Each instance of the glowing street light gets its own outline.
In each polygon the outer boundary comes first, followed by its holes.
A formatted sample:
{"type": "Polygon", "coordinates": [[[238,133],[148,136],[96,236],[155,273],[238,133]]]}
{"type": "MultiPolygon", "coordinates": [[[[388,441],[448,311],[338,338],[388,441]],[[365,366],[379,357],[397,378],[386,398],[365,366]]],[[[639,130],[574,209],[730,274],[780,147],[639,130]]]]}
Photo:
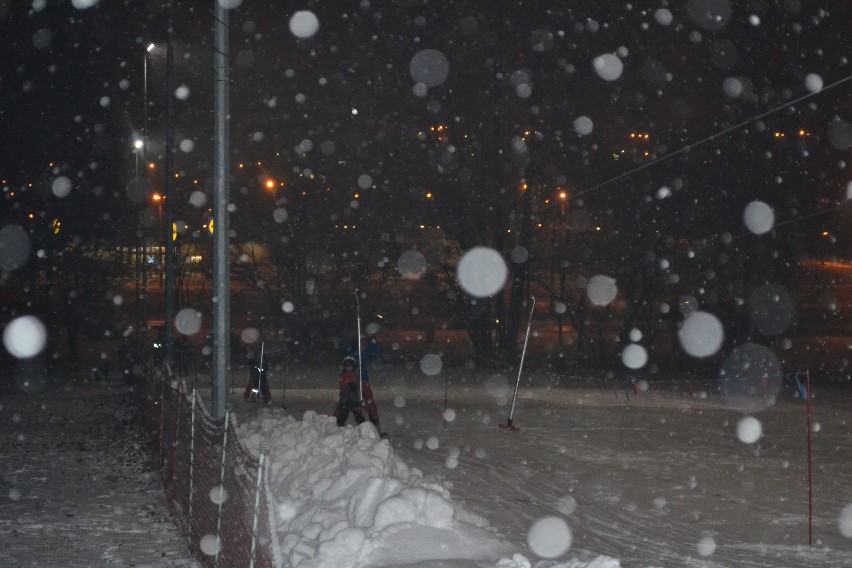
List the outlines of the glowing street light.
{"type": "Polygon", "coordinates": [[[158,221],[162,223],[162,203],[165,197],[158,193],[153,193],[151,196],[152,201],[157,205],[158,213],[158,221]]]}
{"type": "Polygon", "coordinates": [[[565,210],[565,206],[567,201],[568,193],[565,189],[561,189],[558,194],[558,197],[560,201],[561,216],[564,218],[565,210]]]}

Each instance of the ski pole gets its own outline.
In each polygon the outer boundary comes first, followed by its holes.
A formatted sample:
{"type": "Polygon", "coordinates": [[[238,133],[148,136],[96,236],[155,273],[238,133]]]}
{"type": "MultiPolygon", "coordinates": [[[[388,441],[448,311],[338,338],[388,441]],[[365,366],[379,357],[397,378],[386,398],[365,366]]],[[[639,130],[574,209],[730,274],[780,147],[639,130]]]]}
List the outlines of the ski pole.
{"type": "Polygon", "coordinates": [[[518,427],[513,426],[513,414],[516,402],[520,379],[528,343],[529,336],[535,304],[535,298],[531,296],[532,304],[529,317],[520,361],[518,374],[512,400],[509,416],[506,425],[500,425],[501,428],[513,431],[517,431],[518,427]]]}
{"type": "Polygon", "coordinates": [[[284,372],[281,379],[281,388],[282,394],[281,403],[281,407],[286,409],[285,402],[285,385],[286,377],[288,370],[288,364],[285,368],[284,372]]]}
{"type": "Polygon", "coordinates": [[[356,304],[357,328],[357,355],[358,367],[359,389],[359,400],[363,402],[363,385],[362,378],[361,333],[360,306],[358,289],[356,288],[355,294],[356,304]]]}

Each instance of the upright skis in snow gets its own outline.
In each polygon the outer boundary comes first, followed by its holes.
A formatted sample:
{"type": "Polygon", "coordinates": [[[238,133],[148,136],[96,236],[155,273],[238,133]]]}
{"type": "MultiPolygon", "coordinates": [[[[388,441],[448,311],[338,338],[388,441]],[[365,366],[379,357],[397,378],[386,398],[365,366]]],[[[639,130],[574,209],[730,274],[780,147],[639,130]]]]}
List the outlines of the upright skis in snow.
{"type": "Polygon", "coordinates": [[[535,304],[535,298],[531,296],[532,304],[530,312],[520,361],[518,374],[514,391],[509,415],[506,424],[500,424],[499,428],[509,431],[519,431],[518,427],[513,425],[513,416],[519,385],[521,375],[525,358],[535,304]]]}
{"type": "Polygon", "coordinates": [[[361,336],[361,328],[360,309],[359,292],[357,287],[355,292],[357,325],[357,353],[359,390],[359,399],[363,405],[363,391],[362,368],[362,359],[361,336]]]}
{"type": "Polygon", "coordinates": [[[263,377],[264,366],[263,363],[265,346],[265,342],[262,342],[261,346],[260,359],[257,365],[257,371],[256,380],[253,385],[252,392],[253,399],[261,396],[261,392],[263,377]]]}
{"type": "MultiPolygon", "coordinates": [[[[357,288],[355,292],[357,324],[357,354],[356,356],[358,364],[359,396],[360,404],[366,409],[364,404],[363,387],[362,355],[361,334],[360,302],[359,299],[359,291],[357,288]]],[[[379,432],[380,438],[387,439],[389,435],[385,432],[379,432]]]]}

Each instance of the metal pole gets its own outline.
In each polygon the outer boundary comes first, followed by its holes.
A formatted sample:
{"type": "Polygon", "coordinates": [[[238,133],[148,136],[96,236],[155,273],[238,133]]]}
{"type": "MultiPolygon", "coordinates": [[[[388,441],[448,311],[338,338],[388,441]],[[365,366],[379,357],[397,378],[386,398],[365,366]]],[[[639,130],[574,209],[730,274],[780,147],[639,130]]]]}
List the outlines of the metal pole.
{"type": "MultiPolygon", "coordinates": [[[[145,232],[144,227],[140,226],[140,235],[142,239],[140,270],[141,268],[142,290],[141,297],[142,303],[142,307],[140,327],[140,338],[144,338],[143,329],[147,328],[148,322],[148,308],[147,245],[145,241],[145,232]]],[[[142,129],[143,141],[142,151],[143,173],[143,178],[147,183],[147,127],[148,105],[147,89],[148,77],[148,56],[146,51],[143,61],[143,125],[142,129]]],[[[143,207],[147,207],[148,203],[148,184],[143,185],[145,193],[144,198],[143,207]]],[[[139,157],[137,152],[137,179],[139,175],[138,163],[139,157]]],[[[143,348],[148,347],[143,345],[143,348]]]]}
{"type": "Polygon", "coordinates": [[[260,497],[262,486],[263,471],[265,466],[265,458],[267,451],[264,444],[261,444],[258,469],[257,470],[257,477],[256,490],[252,528],[252,535],[249,567],[253,568],[255,564],[258,523],[260,501],[260,497]]]}
{"type": "Polygon", "coordinates": [[[810,373],[806,371],[807,412],[807,438],[808,482],[808,544],[812,546],[813,518],[813,481],[812,458],[812,432],[811,409],[811,396],[810,373]]]}
{"type": "Polygon", "coordinates": [[[262,382],[263,378],[263,362],[264,354],[265,342],[262,342],[261,349],[260,358],[256,365],[258,378],[257,380],[257,384],[252,384],[252,392],[255,397],[259,396],[263,396],[262,382]]]}
{"type": "Polygon", "coordinates": [[[519,429],[513,425],[513,414],[516,402],[520,379],[527,349],[530,331],[535,304],[535,298],[531,296],[532,303],[523,346],[516,383],[514,390],[511,407],[508,419],[506,425],[501,425],[504,429],[513,430],[519,429]]]}
{"type": "MultiPolygon", "coordinates": [[[[148,68],[148,52],[147,49],[143,58],[143,114],[142,137],[142,146],[141,150],[142,158],[142,162],[144,166],[147,178],[147,110],[148,105],[147,96],[148,68]]],[[[137,170],[136,175],[139,176],[138,163],[138,154],[137,156],[137,170]]],[[[147,194],[145,198],[147,201],[147,194]]]]}
{"type": "Polygon", "coordinates": [[[230,360],[230,297],[229,220],[228,215],[229,193],[229,127],[228,123],[229,101],[229,83],[228,12],[219,0],[214,0],[214,125],[213,209],[214,215],[213,254],[213,297],[214,303],[213,332],[212,415],[219,420],[226,414],[228,376],[230,360]]]}
{"type": "Polygon", "coordinates": [[[285,390],[286,386],[285,384],[288,371],[288,366],[285,366],[284,372],[281,379],[281,407],[286,409],[285,402],[285,390]]]}
{"type": "Polygon", "coordinates": [[[448,372],[445,371],[445,392],[443,410],[444,411],[442,415],[443,417],[443,425],[445,430],[447,423],[446,416],[446,412],[448,404],[448,372]]]}
{"type": "Polygon", "coordinates": [[[187,517],[189,529],[189,537],[192,538],[192,521],[194,478],[194,465],[195,443],[195,424],[196,410],[197,390],[194,388],[192,392],[191,417],[190,450],[189,482],[188,497],[188,513],[187,517]]]}
{"type": "Polygon", "coordinates": [[[174,363],[174,335],[175,293],[174,287],[175,277],[175,264],[174,243],[172,237],[172,228],[174,221],[174,210],[173,205],[174,195],[173,133],[172,121],[173,105],[172,101],[173,87],[173,11],[173,0],[169,0],[167,7],[167,47],[166,88],[167,94],[165,156],[166,182],[164,237],[165,247],[165,315],[164,319],[165,333],[165,358],[171,368],[174,363]]]}
{"type": "Polygon", "coordinates": [[[228,438],[229,412],[225,411],[221,460],[220,479],[218,502],[217,524],[216,537],[216,548],[214,560],[214,566],[218,568],[219,562],[219,555],[221,547],[221,532],[225,487],[225,474],[227,443],[228,438]]]}

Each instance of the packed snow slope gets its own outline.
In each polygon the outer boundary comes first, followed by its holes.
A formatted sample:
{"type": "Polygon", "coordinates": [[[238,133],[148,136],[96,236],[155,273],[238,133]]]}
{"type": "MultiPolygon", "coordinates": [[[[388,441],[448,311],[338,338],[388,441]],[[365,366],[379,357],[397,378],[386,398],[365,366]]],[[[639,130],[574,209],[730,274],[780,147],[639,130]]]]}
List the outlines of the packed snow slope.
{"type": "Polygon", "coordinates": [[[729,566],[764,568],[838,567],[852,565],[852,476],[847,463],[852,451],[850,392],[815,390],[811,415],[812,516],[809,520],[807,404],[786,386],[776,398],[745,413],[714,392],[701,391],[635,390],[611,383],[607,389],[524,376],[513,418],[518,432],[500,430],[510,411],[514,378],[508,374],[445,368],[438,377],[387,367],[370,374],[388,441],[379,439],[370,425],[338,429],[330,415],[336,399],[333,369],[288,372],[285,392],[275,389],[272,405],[245,403],[238,389],[231,401],[248,447],[268,447],[280,545],[292,565],[389,566],[617,566],[646,568],[692,566],[711,568],[729,566]]]}
{"type": "MultiPolygon", "coordinates": [[[[276,528],[285,566],[307,567],[458,566],[489,566],[522,567],[531,565],[525,557],[516,554],[519,549],[496,533],[486,519],[454,503],[447,485],[439,479],[407,465],[397,457],[389,442],[381,439],[371,424],[338,428],[333,417],[307,410],[300,421],[277,408],[264,406],[238,426],[239,435],[251,448],[267,447],[270,459],[269,484],[275,499],[276,528]]],[[[542,528],[542,539],[562,539],[551,545],[566,551],[570,544],[570,532],[559,533],[560,522],[555,522],[556,533],[550,534],[547,527],[542,528]]],[[[602,568],[619,566],[617,560],[600,558],[595,565],[602,568]]]]}

